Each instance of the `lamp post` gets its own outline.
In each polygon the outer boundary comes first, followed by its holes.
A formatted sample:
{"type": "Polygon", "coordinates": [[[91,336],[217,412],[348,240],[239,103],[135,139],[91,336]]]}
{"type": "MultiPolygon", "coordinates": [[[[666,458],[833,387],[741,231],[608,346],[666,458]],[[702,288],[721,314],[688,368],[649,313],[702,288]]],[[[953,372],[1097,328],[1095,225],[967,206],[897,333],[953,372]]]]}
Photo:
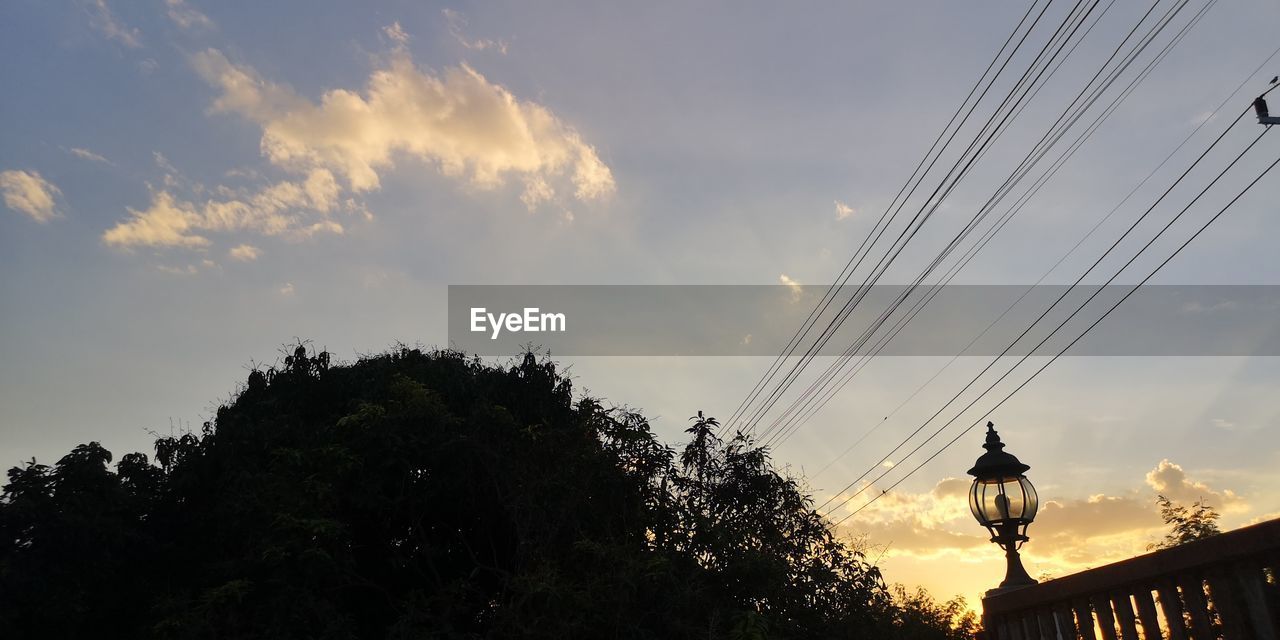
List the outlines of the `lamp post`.
{"type": "Polygon", "coordinates": [[[969,496],[971,510],[977,521],[990,531],[992,541],[1005,550],[1007,561],[1007,574],[997,589],[989,590],[988,595],[1037,583],[1023,568],[1018,551],[1027,540],[1026,529],[1034,519],[1038,508],[1038,496],[1030,481],[1023,475],[1030,467],[1022,463],[1013,455],[1004,451],[1004,446],[994,428],[994,423],[988,422],[984,453],[967,473],[975,477],[969,496]]]}

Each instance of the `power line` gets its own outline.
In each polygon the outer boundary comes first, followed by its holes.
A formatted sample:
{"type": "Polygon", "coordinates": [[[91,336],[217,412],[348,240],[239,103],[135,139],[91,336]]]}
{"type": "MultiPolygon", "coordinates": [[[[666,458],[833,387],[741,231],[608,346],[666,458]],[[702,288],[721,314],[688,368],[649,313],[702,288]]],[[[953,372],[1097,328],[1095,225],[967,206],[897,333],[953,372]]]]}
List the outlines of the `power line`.
{"type": "MultiPolygon", "coordinates": [[[[903,446],[912,438],[920,432],[930,422],[935,418],[979,379],[1004,355],[1015,345],[1059,303],[1070,293],[1071,289],[1078,285],[1113,250],[1129,235],[1154,209],[1173,190],[1203,159],[1230,131],[1248,111],[1248,107],[1239,115],[1232,122],[1209,146],[1170,186],[1135,222],[1110,247],[1076,281],[1073,285],[1069,288],[1052,304],[1025,330],[999,355],[990,363],[972,380],[945,404],[942,409],[935,413],[928,419],[918,427],[893,449],[890,453],[883,457],[876,463],[871,466],[858,477],[847,485],[836,494],[843,493],[863,479],[903,446]]],[[[1194,199],[1191,204],[1189,204],[1154,237],[1120,270],[1122,271],[1130,264],[1157,238],[1174,222],[1184,214],[1195,201],[1194,199]]],[[[940,429],[928,438],[925,442],[933,439],[938,433],[961,415],[979,399],[993,388],[994,384],[981,394],[958,414],[940,429]]],[[[1034,348],[1030,351],[1032,352],[1046,341],[1077,313],[1083,308],[1083,304],[1078,310],[1069,317],[1057,328],[1048,335],[1034,348]]],[[[1022,363],[1028,356],[1025,356],[999,379],[997,383],[1012,372],[1012,370],[1022,363]]],[[[837,497],[833,496],[817,508],[821,509],[837,497]]],[[[1280,86],[1275,86],[1262,93],[1263,97],[1280,86]]],[[[1220,179],[1225,172],[1225,171],[1217,177],[1210,183],[1210,187],[1220,179]]],[[[1205,187],[1196,198],[1196,201],[1200,197],[1207,191],[1209,187],[1205,187]]],[[[848,498],[843,502],[846,502],[862,492],[867,487],[865,487],[856,494],[848,498]]],[[[1243,152],[1231,163],[1231,167],[1243,156],[1243,152]]],[[[908,454],[908,456],[917,452],[922,444],[908,454]]],[[[1118,272],[1112,276],[1112,280],[1120,274],[1118,272]]],[[[1254,142],[1250,144],[1249,148],[1256,144],[1257,138],[1254,142]]],[[[877,481],[886,474],[882,474],[874,481],[877,481]]],[[[1270,127],[1262,133],[1266,134],[1270,127]]],[[[1087,305],[1089,301],[1087,300],[1085,304],[1087,305]]],[[[1260,134],[1258,139],[1262,138],[1260,134]]],[[[1091,295],[1090,300],[1093,300],[1091,295]]]]}
{"type": "Polygon", "coordinates": [[[915,182],[903,203],[909,198],[946,149],[986,94],[994,84],[996,79],[1012,59],[1043,16],[1053,1],[1046,2],[1023,36],[1000,67],[977,99],[965,114],[954,131],[940,149],[937,144],[946,136],[952,125],[1002,56],[1035,8],[1039,0],[1035,0],[1029,7],[968,93],[909,176],[871,230],[832,284],[806,320],[785,347],[767,371],[756,384],[725,424],[726,428],[731,427],[739,415],[768,383],[784,358],[795,349],[813,327],[817,320],[834,299],[833,292],[838,291],[838,283],[842,278],[845,282],[854,273],[864,257],[863,248],[869,253],[871,247],[866,243],[874,236],[878,239],[880,234],[876,232],[911,184],[915,182]],[[924,173],[920,173],[921,168],[925,166],[926,161],[930,162],[924,173]],[[936,148],[938,153],[933,160],[929,160],[936,148]]]}
{"type": "MultiPolygon", "coordinates": [[[[990,211],[986,208],[1001,199],[1007,194],[1009,189],[1011,189],[1012,184],[1016,184],[1016,182],[1021,180],[1029,171],[1029,167],[1034,165],[1034,163],[1046,153],[1049,147],[1045,147],[1043,151],[1041,151],[1038,157],[1032,163],[1028,164],[1025,158],[1022,165],[1009,179],[1006,179],[1006,184],[1002,187],[1001,192],[997,192],[997,196],[993,196],[993,199],[988,201],[987,205],[984,205],[983,211],[976,215],[974,221],[969,222],[969,227],[956,238],[952,242],[934,261],[917,280],[917,284],[932,271],[949,252],[955,247],[957,243],[965,237],[977,222],[990,211]],[[1025,169],[1021,168],[1023,167],[1028,167],[1025,169]]],[[[815,386],[816,385],[826,386],[828,383],[824,378],[828,377],[832,368],[842,364],[847,360],[851,353],[852,353],[863,344],[880,326],[882,326],[884,321],[896,310],[897,306],[901,304],[904,298],[901,298],[895,302],[887,312],[880,317],[864,335],[854,346],[847,350],[844,356],[842,356],[841,360],[829,367],[827,372],[820,376],[818,380],[810,384],[810,388],[800,400],[801,401],[805,400],[815,386]]],[[[1124,43],[1122,42],[1120,46],[1118,46],[1116,50],[1108,60],[1108,63],[1104,63],[1103,67],[1098,71],[1077,97],[1072,106],[1079,102],[1080,97],[1082,97],[1088,89],[1102,72],[1106,70],[1107,65],[1122,48],[1124,43]]],[[[850,303],[856,305],[860,297],[865,296],[866,292],[865,290],[859,290],[856,299],[850,303]]],[[[1140,20],[1139,22],[1125,39],[1126,42],[1132,35],[1145,19],[1145,14],[1143,20],[1140,20]]],[[[1052,58],[1047,63],[1046,61],[1045,66],[1037,76],[1037,80],[1044,74],[1044,70],[1048,68],[1048,65],[1052,64],[1052,58]]],[[[1054,55],[1057,56],[1069,40],[1069,35],[1068,39],[1063,41],[1054,55]]],[[[1006,119],[1011,115],[1016,115],[1016,113],[1021,111],[1021,110],[1015,101],[1014,109],[1018,110],[1007,115],[1006,114],[1006,119]]],[[[1053,133],[1053,128],[1051,128],[1049,132],[1046,132],[1045,136],[1042,137],[1042,141],[1050,137],[1053,133]]],[[[1171,18],[1172,13],[1181,8],[1181,4],[1180,6],[1171,11],[1170,15],[1166,16],[1166,20],[1164,24],[1167,25],[1167,21],[1171,18]]],[[[1065,133],[1065,129],[1064,127],[1054,140],[1060,139],[1061,135],[1065,133]]],[[[942,195],[945,197],[949,192],[958,182],[948,187],[948,191],[942,195]]],[[[1095,101],[1100,94],[1095,92],[1095,96],[1091,97],[1090,102],[1095,101]]],[[[1109,85],[1110,82],[1114,81],[1114,78],[1119,76],[1113,76],[1102,88],[1109,85]]],[[[1028,158],[1036,155],[1035,149],[1032,152],[1028,154],[1028,158]]],[[[875,278],[877,279],[883,274],[883,270],[879,273],[875,274],[875,278]]],[[[1064,111],[1064,116],[1070,112],[1071,107],[1069,106],[1067,110],[1064,111]]],[[[985,152],[989,147],[980,150],[979,155],[985,152]]],[[[1078,23],[1073,30],[1073,32],[1078,29],[1080,25],[1078,23]]],[[[1018,99],[1023,101],[1026,97],[1026,93],[1024,93],[1023,97],[1018,99]]],[[[932,215],[934,209],[936,211],[936,202],[933,210],[931,210],[929,215],[932,215]]],[[[836,322],[842,322],[844,318],[839,318],[836,322]]],[[[1150,38],[1146,43],[1144,43],[1143,48],[1150,42],[1150,38]]],[[[918,228],[913,230],[913,234],[919,230],[918,228]]],[[[824,340],[829,338],[831,336],[824,336],[824,340]]],[[[1073,120],[1067,125],[1073,124],[1075,120],[1073,120]]],[[[890,259],[897,256],[896,252],[890,259]]],[[[789,385],[792,381],[790,380],[786,382],[789,385]]],[[[1035,88],[1035,92],[1038,92],[1039,88],[1035,88]]],[[[770,426],[776,426],[777,422],[775,420],[775,424],[770,426]]],[[[1137,54],[1131,52],[1131,56],[1137,54]]],[[[900,252],[902,248],[901,247],[897,250],[900,252]]],[[[1148,10],[1148,16],[1149,14],[1151,10],[1148,10]]],[[[1000,130],[997,134],[1002,133],[1000,130]]],[[[1030,95],[1034,96],[1034,92],[1030,95]]],[[[1164,28],[1162,24],[1161,29],[1164,28]]],[[[1154,10],[1154,4],[1152,8],[1154,10]]],[[[1157,32],[1158,30],[1152,30],[1157,32]]],[[[1154,35],[1150,36],[1154,38],[1154,35]]],[[[1087,109],[1087,103],[1085,107],[1087,109]]],[[[1183,3],[1185,6],[1185,1],[1183,3]]],[[[1032,69],[1034,69],[1033,65],[1032,69]]],[[[1029,89],[1030,91],[1030,84],[1029,89]]]]}
{"type": "MultiPolygon", "coordinates": [[[[970,222],[916,279],[914,283],[871,325],[855,343],[845,350],[844,354],[814,381],[802,396],[793,403],[791,408],[776,420],[766,432],[772,431],[802,403],[813,404],[809,397],[815,389],[822,389],[819,394],[824,394],[830,385],[834,370],[842,367],[874,334],[905,301],[915,289],[990,212],[995,205],[1012,191],[1013,187],[1028,175],[1030,171],[1103,94],[1154,40],[1186,4],[1185,0],[1180,4],[1176,5],[1144,35],[1141,42],[1134,47],[1082,103],[1081,101],[1107,69],[1111,62],[1154,9],[1156,5],[1152,5],[1139,21],[1067,107],[1060,118],[1055,120],[1056,125],[1046,132],[999,189],[983,206],[970,222]]],[[[1138,80],[1145,76],[1140,74],[1113,103],[1103,115],[1078,139],[1064,156],[1072,154],[1121,100],[1126,97],[1138,80]]],[[[1061,157],[1049,171],[1038,180],[1047,180],[1066,159],[1061,157]]],[[[1183,29],[1179,36],[1185,35],[1186,31],[1208,8],[1208,3],[1183,29]]],[[[778,434],[785,436],[795,429],[795,421],[791,420],[778,434]]],[[[1162,58],[1158,56],[1142,73],[1148,73],[1155,62],[1162,58]]],[[[1176,38],[1167,45],[1162,55],[1180,38],[1176,38]]],[[[918,313],[919,304],[911,317],[918,313]]],[[[831,397],[829,393],[821,404],[831,397]]]]}
{"type": "MultiPolygon", "coordinates": [[[[831,400],[838,391],[844,388],[852,379],[863,368],[926,307],[940,292],[942,287],[951,281],[977,254],[1039,191],[1097,130],[1119,105],[1154,69],[1185,36],[1213,5],[1217,0],[1212,0],[1199,11],[1163,49],[1147,65],[1094,121],[1051,165],[1033,184],[983,235],[948,271],[940,280],[938,284],[932,285],[922,298],[918,300],[872,348],[871,352],[860,356],[858,361],[845,374],[841,375],[835,372],[844,367],[854,354],[858,352],[910,296],[940,260],[936,260],[934,265],[930,265],[902,295],[865,331],[860,339],[852,345],[815,380],[801,397],[794,401],[791,407],[774,421],[772,428],[781,424],[775,437],[767,443],[774,447],[784,441],[831,400]],[[810,397],[815,389],[817,394],[810,397]]],[[[1021,301],[1021,297],[967,345],[966,349],[979,339],[1015,305],[1021,301]]],[[[979,220],[975,220],[953,240],[953,245],[969,234],[976,226],[979,220]]],[[[960,356],[958,354],[915,392],[913,397],[960,356]]],[[[1125,69],[1142,50],[1138,49],[1126,55],[1129,59],[1119,70],[1125,69]]],[[[1100,89],[1104,89],[1119,77],[1118,73],[1112,75],[1100,89]]],[[[1038,163],[1051,146],[1046,146],[1031,164],[1038,163]]],[[[1065,129],[1058,134],[1050,145],[1056,142],[1065,133],[1065,129]]],[[[993,199],[988,204],[1001,200],[1008,191],[993,199]]],[[[1143,49],[1152,41],[1149,37],[1141,47],[1143,49]]],[[[1093,101],[1101,96],[1101,92],[1095,91],[1093,101]]],[[[1020,181],[1028,172],[1024,172],[1013,183],[1020,181]]],[[[1071,122],[1078,120],[1083,111],[1082,109],[1071,122]]],[[[877,428],[889,419],[887,415],[885,419],[876,425],[877,428]]],[[[979,217],[984,217],[990,211],[984,211],[979,217]]],[[[1090,231],[1086,238],[1096,230],[1096,224],[1095,229],[1090,231]]],[[[1063,256],[1055,266],[1067,257],[1063,256]]],[[[950,245],[944,254],[951,250],[950,245]]],[[[1113,213],[1118,209],[1119,205],[1111,212],[1113,213]]],[[[1086,239],[1082,238],[1078,246],[1086,239]]],[[[1145,178],[1139,187],[1146,182],[1145,178]]],[[[890,415],[897,412],[896,408],[890,415]]],[[[1128,200],[1128,196],[1121,203],[1128,200]]],[[[1173,17],[1167,14],[1166,18],[1173,17]]],[[[852,449],[854,444],[845,453],[852,449]]],[[[1080,95],[1089,88],[1084,89],[1080,95]]]]}
{"type": "MultiPolygon", "coordinates": [[[[931,461],[952,445],[1024,387],[1107,317],[1119,306],[1217,220],[1280,162],[1280,157],[1268,166],[1231,200],[1144,278],[1064,348],[975,422],[964,430],[890,486],[864,504],[835,523],[832,527],[837,527],[873,503],[931,461]]],[[[1262,135],[1271,129],[1269,125],[1262,135]]]]}
{"type": "Polygon", "coordinates": [[[865,296],[865,292],[878,281],[891,264],[937,210],[941,203],[968,173],[983,153],[1007,127],[1019,104],[1025,100],[1056,58],[1098,4],[1097,0],[1085,11],[1078,14],[1079,1],[1024,72],[1022,76],[961,155],[921,208],[903,229],[853,296],[829,323],[822,333],[763,403],[759,405],[747,422],[749,430],[770,409],[794,382],[816,352],[830,340],[838,326],[844,322],[865,296]],[[1063,33],[1068,34],[1041,68],[1045,52],[1049,50],[1063,33]],[[1031,82],[1022,88],[1030,76],[1031,82]],[[1010,109],[1001,117],[1007,105],[1010,109]],[[1063,32],[1069,25],[1071,30],[1063,32]]]}
{"type": "MultiPolygon", "coordinates": [[[[983,376],[1045,317],[1134,230],[1240,120],[1242,113],[1150,207],[1096,261],[1016,338],[959,392],[882,459],[843,489],[842,493],[864,478],[873,470],[901,448],[983,376]]],[[[985,390],[976,397],[958,413],[905,456],[909,457],[938,435],[1002,381],[1068,323],[1125,270],[1178,220],[1210,189],[1269,131],[1269,126],[1234,159],[1175,216],[1083,303],[985,390]]],[[[846,503],[866,490],[867,484],[841,503],[846,503]]],[[[872,484],[885,476],[886,472],[872,480],[872,484]]],[[[821,506],[831,503],[830,499],[821,506]]]]}
{"type": "MultiPolygon", "coordinates": [[[[1248,82],[1280,52],[1279,46],[1254,69],[1245,76],[1228,97],[1219,104],[1131,190],[1105,215],[1101,218],[1067,251],[994,320],[989,324],[962,349],[882,419],[812,475],[811,479],[817,479],[835,463],[842,459],[895,415],[928,386],[992,328],[1036,286],[1040,284],[1086,241],[1144,186],[1205,126],[1215,118],[1219,111],[1239,93],[1248,82]]],[[[960,269],[971,260],[986,242],[973,248],[960,269]]],[[[900,323],[891,338],[898,332],[905,323],[900,323]]],[[[818,409],[814,409],[803,420],[809,419],[818,409]]],[[[851,376],[842,380],[841,387],[848,382],[851,376]]],[[[953,267],[952,275],[959,271],[953,267]]],[[[1000,223],[1002,228],[1008,218],[1000,223]]],[[[993,234],[987,236],[987,242],[991,238],[993,234]]],[[[922,306],[916,307],[916,314],[922,306]]]]}

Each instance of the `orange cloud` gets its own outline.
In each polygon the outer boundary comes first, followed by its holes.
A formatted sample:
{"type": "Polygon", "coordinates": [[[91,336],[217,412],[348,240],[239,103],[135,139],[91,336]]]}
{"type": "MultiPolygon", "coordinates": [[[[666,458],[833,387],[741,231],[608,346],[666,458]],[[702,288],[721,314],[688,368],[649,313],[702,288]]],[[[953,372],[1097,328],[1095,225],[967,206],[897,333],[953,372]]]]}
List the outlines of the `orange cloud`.
{"type": "MultiPolygon", "coordinates": [[[[1023,549],[1024,561],[1032,575],[1061,576],[1144,553],[1147,544],[1159,538],[1165,529],[1154,500],[1158,491],[1177,501],[1209,500],[1215,507],[1247,512],[1248,506],[1239,495],[1228,489],[1216,489],[1189,477],[1181,467],[1165,459],[1145,475],[1141,484],[1115,495],[1101,494],[1079,497],[1043,495],[1039,513],[1028,531],[1032,539],[1023,549]]],[[[945,478],[926,491],[918,493],[895,491],[882,495],[843,526],[841,533],[862,538],[871,546],[888,545],[885,561],[894,570],[887,577],[896,581],[908,576],[941,595],[950,595],[958,590],[972,599],[994,585],[991,576],[1003,571],[1000,553],[985,531],[973,520],[967,505],[968,478],[945,478]]],[[[836,519],[866,503],[881,491],[869,486],[859,498],[830,514],[836,519]]]]}

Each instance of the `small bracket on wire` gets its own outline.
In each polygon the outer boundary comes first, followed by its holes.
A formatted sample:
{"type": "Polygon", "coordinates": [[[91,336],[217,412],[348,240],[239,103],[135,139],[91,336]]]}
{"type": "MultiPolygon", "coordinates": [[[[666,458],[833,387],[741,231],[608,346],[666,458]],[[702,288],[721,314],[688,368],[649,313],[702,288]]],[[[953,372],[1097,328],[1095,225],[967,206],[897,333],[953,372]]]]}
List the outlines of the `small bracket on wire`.
{"type": "Polygon", "coordinates": [[[1253,104],[1259,123],[1267,126],[1280,124],[1280,117],[1270,116],[1268,106],[1264,96],[1259,96],[1253,103],[1253,104]]]}

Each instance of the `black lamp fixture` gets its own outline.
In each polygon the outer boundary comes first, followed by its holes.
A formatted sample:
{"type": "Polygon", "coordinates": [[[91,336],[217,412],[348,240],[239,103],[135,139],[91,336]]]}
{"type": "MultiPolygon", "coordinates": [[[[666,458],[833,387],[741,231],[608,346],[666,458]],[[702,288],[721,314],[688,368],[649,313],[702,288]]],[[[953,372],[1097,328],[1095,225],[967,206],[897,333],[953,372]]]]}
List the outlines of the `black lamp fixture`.
{"type": "Polygon", "coordinates": [[[1007,561],[1007,572],[1004,581],[990,593],[1035,584],[1022,565],[1018,551],[1027,540],[1026,529],[1034,519],[1038,508],[1038,496],[1033,486],[1024,474],[1030,467],[1003,450],[1004,446],[994,428],[994,422],[988,422],[984,454],[978,458],[973,468],[967,472],[975,478],[969,496],[971,510],[976,520],[990,531],[992,541],[1005,550],[1007,561]]]}

